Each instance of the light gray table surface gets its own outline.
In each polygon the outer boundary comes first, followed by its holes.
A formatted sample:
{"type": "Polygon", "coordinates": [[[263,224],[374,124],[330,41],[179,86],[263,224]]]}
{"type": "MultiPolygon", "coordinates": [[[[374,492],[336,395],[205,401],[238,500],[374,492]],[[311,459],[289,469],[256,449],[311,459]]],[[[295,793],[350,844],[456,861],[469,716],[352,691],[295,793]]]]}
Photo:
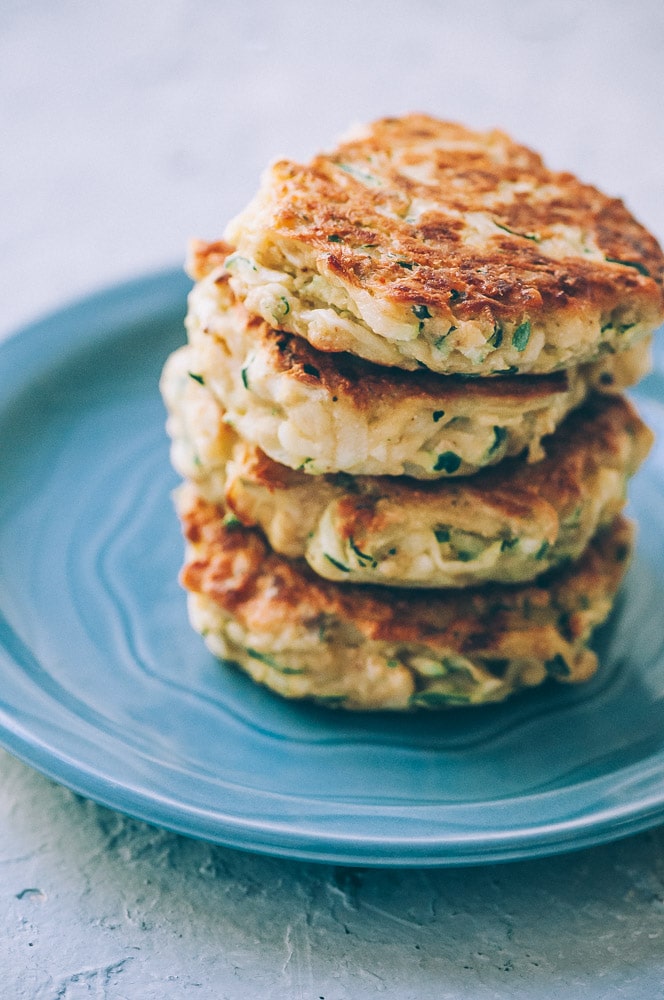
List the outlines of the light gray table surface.
{"type": "MultiPolygon", "coordinates": [[[[655,0],[626,4],[610,0],[542,2],[348,2],[215,3],[210,0],[58,0],[4,0],[0,8],[1,335],[94,289],[180,262],[190,236],[214,238],[254,191],[262,166],[280,154],[301,158],[325,147],[353,122],[418,108],[479,127],[500,126],[541,151],[553,167],[568,168],[626,201],[660,238],[664,238],[663,5],[655,0]]],[[[468,869],[392,870],[338,868],[246,854],[164,832],[82,799],[0,751],[0,997],[4,1000],[169,1000],[182,997],[320,1000],[486,998],[664,998],[664,832],[661,828],[576,854],[468,869]]]]}

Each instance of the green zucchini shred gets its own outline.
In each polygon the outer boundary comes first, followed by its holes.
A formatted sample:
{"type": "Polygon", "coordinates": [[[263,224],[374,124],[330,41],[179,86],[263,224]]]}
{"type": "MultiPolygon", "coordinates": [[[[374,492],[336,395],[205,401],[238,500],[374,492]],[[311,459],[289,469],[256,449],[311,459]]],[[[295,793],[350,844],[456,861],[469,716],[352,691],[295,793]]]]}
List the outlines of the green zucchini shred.
{"type": "Polygon", "coordinates": [[[413,694],[408,701],[414,707],[438,707],[460,705],[470,703],[470,696],[458,693],[435,691],[424,691],[413,694]]]}
{"type": "Polygon", "coordinates": [[[226,258],[224,265],[225,269],[231,271],[234,269],[235,265],[241,263],[249,265],[252,271],[257,272],[257,266],[250,259],[239,254],[234,254],[226,258]]]}
{"type": "Polygon", "coordinates": [[[280,296],[279,301],[282,307],[272,310],[272,316],[275,322],[278,323],[288,315],[290,311],[290,304],[285,296],[280,296]]]}
{"type": "Polygon", "coordinates": [[[512,235],[532,241],[537,243],[541,241],[541,237],[535,233],[525,233],[513,230],[505,225],[498,222],[494,219],[494,224],[500,229],[512,235]]]}
{"type": "Polygon", "coordinates": [[[372,174],[362,170],[352,164],[338,163],[339,168],[346,173],[352,176],[356,179],[363,182],[367,182],[380,185],[381,182],[372,174]]]}
{"type": "Polygon", "coordinates": [[[235,513],[228,511],[224,516],[222,522],[223,527],[229,529],[237,528],[242,526],[242,522],[235,513]]]}
{"type": "Polygon", "coordinates": [[[325,558],[334,566],[339,570],[346,573],[350,573],[350,569],[339,561],[334,558],[327,553],[323,553],[324,558],[325,558]]]}
{"type": "Polygon", "coordinates": [[[498,450],[505,441],[508,433],[506,428],[504,427],[494,425],[493,429],[494,435],[494,440],[488,450],[488,455],[491,456],[498,450]]]}
{"type": "Polygon", "coordinates": [[[495,348],[497,348],[501,346],[503,339],[503,331],[499,324],[495,324],[492,335],[489,339],[489,343],[495,348]]]}
{"type": "Polygon", "coordinates": [[[264,663],[270,667],[285,675],[296,675],[305,673],[305,670],[301,668],[289,668],[277,663],[271,656],[261,653],[250,647],[245,647],[246,653],[252,658],[264,663]]]}
{"type": "Polygon", "coordinates": [[[417,319],[420,320],[431,319],[431,314],[426,305],[412,305],[412,310],[417,319]]]}
{"type": "Polygon", "coordinates": [[[517,351],[522,352],[526,347],[529,341],[531,333],[531,324],[529,320],[527,320],[517,326],[512,335],[512,345],[517,351]]]}
{"type": "Polygon", "coordinates": [[[650,272],[641,262],[637,261],[618,259],[609,257],[605,257],[606,262],[617,264],[635,269],[644,276],[650,277],[650,272]]]}
{"type": "Polygon", "coordinates": [[[356,555],[363,568],[368,564],[372,568],[376,568],[378,564],[374,558],[361,550],[355,543],[352,537],[348,537],[349,544],[352,550],[356,555]]]}
{"type": "Polygon", "coordinates": [[[433,467],[434,471],[443,471],[449,474],[456,472],[459,468],[461,464],[461,457],[450,450],[439,455],[433,467]]]}

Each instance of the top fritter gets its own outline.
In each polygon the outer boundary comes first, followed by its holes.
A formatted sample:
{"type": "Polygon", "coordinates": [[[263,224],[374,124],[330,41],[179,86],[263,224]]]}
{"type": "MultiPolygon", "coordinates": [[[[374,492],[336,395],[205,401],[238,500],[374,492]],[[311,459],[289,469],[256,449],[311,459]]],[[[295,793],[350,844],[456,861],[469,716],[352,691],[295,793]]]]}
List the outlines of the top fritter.
{"type": "Polygon", "coordinates": [[[538,155],[498,131],[479,133],[420,114],[380,120],[305,166],[282,160],[271,166],[253,203],[230,225],[226,236],[238,250],[226,261],[235,293],[244,299],[247,309],[276,327],[307,338],[318,350],[350,352],[377,363],[408,369],[423,367],[446,374],[488,375],[549,372],[595,359],[603,351],[623,350],[664,321],[664,256],[655,238],[635,220],[620,200],[610,198],[570,174],[548,171],[538,155]]]}

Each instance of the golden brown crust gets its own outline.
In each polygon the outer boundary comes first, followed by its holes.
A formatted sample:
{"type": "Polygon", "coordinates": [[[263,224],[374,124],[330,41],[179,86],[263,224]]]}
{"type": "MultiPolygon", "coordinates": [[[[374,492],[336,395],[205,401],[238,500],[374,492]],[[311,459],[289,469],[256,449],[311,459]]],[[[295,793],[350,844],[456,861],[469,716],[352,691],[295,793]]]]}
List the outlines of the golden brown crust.
{"type": "Polygon", "coordinates": [[[622,398],[592,399],[545,442],[546,458],[530,467],[522,460],[508,460],[474,477],[443,482],[420,482],[406,478],[333,476],[313,477],[275,463],[253,446],[239,442],[227,470],[224,500],[245,525],[259,525],[275,550],[289,556],[302,556],[323,577],[347,582],[426,587],[471,586],[489,580],[513,582],[530,580],[570,558],[578,558],[597,529],[611,522],[624,506],[627,481],[645,458],[653,436],[629,403],[622,398]]]}
{"type": "Polygon", "coordinates": [[[264,353],[265,365],[276,373],[282,373],[309,387],[320,387],[331,397],[337,394],[351,400],[358,409],[368,408],[369,402],[403,396],[424,401],[431,400],[438,404],[448,399],[452,405],[468,400],[468,410],[487,399],[498,400],[503,404],[528,407],[566,392],[569,387],[569,376],[563,371],[537,375],[505,376],[499,379],[486,379],[442,374],[422,369],[411,371],[391,367],[386,368],[346,352],[331,353],[319,351],[303,338],[272,326],[260,317],[249,314],[230,288],[228,273],[218,268],[232,251],[230,245],[222,241],[210,243],[195,240],[190,246],[189,273],[199,281],[217,271],[214,281],[239,315],[243,315],[243,323],[255,347],[264,353]]]}
{"type": "MultiPolygon", "coordinates": [[[[547,613],[574,612],[564,623],[565,632],[581,636],[584,626],[580,610],[600,593],[613,595],[623,575],[631,537],[630,525],[619,519],[611,532],[598,535],[576,566],[519,587],[495,584],[467,591],[444,590],[429,592],[347,586],[319,579],[302,561],[290,561],[271,552],[257,531],[227,524],[223,508],[190,496],[179,510],[185,536],[195,553],[182,570],[181,581],[186,590],[206,595],[239,621],[246,630],[279,631],[287,622],[308,628],[329,617],[357,630],[364,639],[404,643],[422,643],[431,648],[454,649],[465,656],[479,650],[507,648],[511,631],[518,620],[522,633],[524,618],[542,619],[547,613]]],[[[536,643],[537,629],[533,627],[532,638],[536,643]]]]}
{"type": "MultiPolygon", "coordinates": [[[[465,496],[478,508],[490,507],[497,522],[534,517],[538,506],[544,504],[556,520],[555,511],[562,517],[585,497],[585,483],[601,468],[623,468],[625,475],[633,474],[646,457],[653,440],[652,432],[641,420],[633,406],[624,397],[593,397],[562,424],[555,434],[544,440],[546,456],[541,462],[530,465],[519,459],[509,459],[472,477],[441,482],[419,481],[401,477],[322,477],[327,482],[349,483],[346,510],[352,511],[356,529],[362,523],[365,528],[371,527],[373,517],[381,517],[375,502],[388,496],[394,505],[430,505],[438,497],[448,497],[453,505],[460,503],[465,496]]],[[[276,463],[258,448],[245,443],[242,448],[241,477],[264,487],[269,491],[315,483],[318,478],[276,463]]],[[[349,526],[346,534],[354,535],[353,528],[349,526]]]]}
{"type": "MultiPolygon", "coordinates": [[[[317,350],[304,338],[275,328],[260,317],[247,313],[229,286],[229,274],[219,268],[234,249],[223,240],[210,243],[199,240],[191,242],[187,271],[198,281],[216,272],[214,281],[237,312],[243,314],[245,327],[255,348],[262,352],[265,366],[278,374],[284,374],[309,387],[323,389],[330,398],[336,395],[348,398],[360,410],[377,400],[403,396],[439,404],[449,399],[449,404],[457,407],[461,401],[467,402],[468,410],[488,399],[499,401],[508,406],[531,407],[569,391],[569,374],[565,371],[534,375],[506,375],[498,379],[475,378],[461,375],[446,375],[422,369],[410,371],[392,367],[388,369],[347,352],[329,353],[317,350]]],[[[608,386],[614,377],[610,373],[603,381],[608,386]]]]}
{"type": "Polygon", "coordinates": [[[625,303],[639,302],[639,311],[661,313],[664,258],[656,239],[634,219],[621,200],[608,197],[569,173],[548,171],[538,155],[499,132],[477,133],[421,114],[378,121],[359,139],[342,144],[332,153],[315,157],[307,166],[282,160],[273,167],[273,232],[277,238],[311,246],[318,256],[319,269],[385,300],[408,306],[423,305],[450,321],[480,318],[517,323],[542,313],[578,311],[592,305],[608,315],[625,303]],[[559,258],[542,249],[565,226],[579,232],[605,259],[572,252],[559,258]],[[493,232],[480,242],[468,240],[467,219],[476,213],[494,223],[493,232]],[[410,222],[409,212],[418,200],[430,207],[410,222]],[[363,175],[378,177],[377,184],[367,183],[363,175]],[[375,246],[394,252],[370,253],[375,246]],[[424,170],[424,180],[415,179],[424,170]]]}
{"type": "Polygon", "coordinates": [[[486,400],[497,401],[502,405],[532,408],[568,391],[569,379],[565,372],[495,379],[466,378],[452,375],[448,376],[424,370],[408,371],[397,368],[385,368],[346,352],[332,354],[319,351],[301,337],[273,329],[259,317],[247,316],[247,329],[257,347],[264,352],[267,362],[275,372],[282,373],[310,388],[320,387],[331,397],[342,396],[352,401],[357,410],[373,409],[380,400],[393,401],[395,397],[407,397],[427,403],[457,408],[463,403],[469,410],[486,400]]]}
{"type": "Polygon", "coordinates": [[[546,169],[539,156],[499,132],[479,133],[420,114],[374,122],[363,134],[303,166],[283,159],[270,168],[254,201],[227,227],[226,236],[238,249],[225,261],[234,287],[251,312],[307,339],[320,351],[348,351],[381,365],[480,376],[553,372],[594,360],[605,350],[620,351],[651,333],[664,319],[664,254],[653,236],[629,212],[622,202],[567,174],[546,169]]]}
{"type": "Polygon", "coordinates": [[[230,288],[228,274],[215,268],[190,294],[187,327],[194,358],[190,362],[228,413],[228,418],[242,436],[258,445],[276,461],[315,474],[343,471],[359,475],[406,475],[424,480],[466,475],[527,450],[531,461],[541,458],[541,440],[594,389],[617,392],[634,383],[649,369],[649,337],[616,353],[607,352],[591,363],[547,375],[506,375],[491,379],[382,367],[351,354],[318,352],[306,339],[283,331],[249,313],[230,288]],[[457,466],[439,464],[439,455],[451,451],[461,459],[457,466]],[[501,437],[496,447],[495,427],[501,437]]]}
{"type": "Polygon", "coordinates": [[[192,279],[197,281],[202,279],[224,265],[226,259],[233,252],[233,248],[227,242],[220,240],[210,242],[198,239],[192,239],[189,244],[185,269],[192,279]]]}

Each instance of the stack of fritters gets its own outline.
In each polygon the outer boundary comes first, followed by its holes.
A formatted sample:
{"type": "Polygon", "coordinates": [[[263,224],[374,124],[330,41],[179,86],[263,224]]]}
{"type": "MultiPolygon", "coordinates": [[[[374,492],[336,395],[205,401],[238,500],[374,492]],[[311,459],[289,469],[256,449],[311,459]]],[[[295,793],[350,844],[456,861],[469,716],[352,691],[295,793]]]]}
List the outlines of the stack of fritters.
{"type": "Polygon", "coordinates": [[[195,280],[187,316],[188,344],[169,359],[162,380],[174,465],[186,480],[176,499],[189,549],[181,580],[189,592],[190,620],[216,654],[238,663],[257,680],[289,697],[311,697],[348,708],[408,708],[494,701],[551,677],[568,682],[589,678],[598,664],[589,644],[594,628],[606,619],[628,562],[632,531],[621,515],[628,480],[649,451],[650,433],[621,392],[648,371],[650,334],[664,320],[664,257],[655,239],[616,201],[567,174],[548,171],[537,155],[498,132],[478,133],[421,115],[378,121],[305,166],[281,160],[268,171],[256,198],[228,228],[225,242],[193,245],[189,269],[195,280]]]}

